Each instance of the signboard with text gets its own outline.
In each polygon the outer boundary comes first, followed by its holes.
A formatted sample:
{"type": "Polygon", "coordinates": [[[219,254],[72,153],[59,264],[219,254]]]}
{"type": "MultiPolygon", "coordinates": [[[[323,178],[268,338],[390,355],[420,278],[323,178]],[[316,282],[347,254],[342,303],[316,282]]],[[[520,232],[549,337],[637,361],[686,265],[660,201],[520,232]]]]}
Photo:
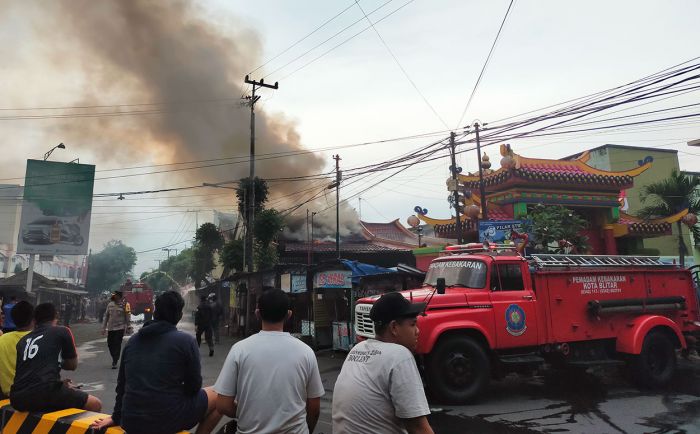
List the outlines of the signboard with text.
{"type": "Polygon", "coordinates": [[[91,165],[34,160],[27,160],[27,165],[17,252],[25,254],[66,255],[83,255],[87,254],[92,202],[95,166],[91,165]]]}
{"type": "Polygon", "coordinates": [[[319,288],[332,289],[336,288],[341,289],[348,289],[352,288],[352,280],[351,282],[352,272],[347,270],[333,270],[329,271],[325,271],[316,273],[313,280],[314,284],[314,288],[319,288]]]}
{"type": "Polygon", "coordinates": [[[506,240],[510,240],[511,232],[515,230],[516,232],[521,233],[524,231],[523,226],[524,220],[505,220],[501,221],[491,220],[481,220],[479,223],[479,242],[484,242],[485,240],[496,243],[502,243],[506,240]]]}

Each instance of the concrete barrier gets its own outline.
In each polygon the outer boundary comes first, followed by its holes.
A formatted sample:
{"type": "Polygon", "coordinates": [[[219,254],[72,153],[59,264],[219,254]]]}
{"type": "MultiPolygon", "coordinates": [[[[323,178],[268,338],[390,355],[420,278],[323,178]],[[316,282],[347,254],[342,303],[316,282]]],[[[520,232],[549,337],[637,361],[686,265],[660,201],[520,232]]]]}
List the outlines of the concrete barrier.
{"type": "MultiPolygon", "coordinates": [[[[9,400],[0,400],[0,434],[125,434],[124,430],[119,427],[112,427],[100,431],[91,429],[90,426],[95,420],[107,417],[110,415],[87,411],[75,408],[45,413],[29,412],[20,412],[11,407],[9,400]]],[[[189,434],[186,430],[177,434],[189,434]]]]}

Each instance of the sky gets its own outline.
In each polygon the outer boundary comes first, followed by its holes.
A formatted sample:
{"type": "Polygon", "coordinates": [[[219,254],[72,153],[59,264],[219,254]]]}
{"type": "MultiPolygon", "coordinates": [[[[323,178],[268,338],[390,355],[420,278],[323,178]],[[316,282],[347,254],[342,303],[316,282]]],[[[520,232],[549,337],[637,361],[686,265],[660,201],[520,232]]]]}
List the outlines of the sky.
{"type": "MultiPolygon", "coordinates": [[[[0,143],[2,183],[22,183],[26,158],[38,158],[61,141],[68,147],[51,155],[55,161],[79,160],[97,166],[96,193],[149,190],[225,181],[246,176],[247,164],[114,178],[160,170],[155,168],[123,170],[129,168],[173,163],[247,155],[248,109],[237,102],[246,89],[242,76],[279,82],[279,90],[262,90],[258,106],[259,152],[326,148],[438,132],[430,137],[324,151],[260,163],[260,172],[269,178],[328,172],[333,166],[332,154],[341,154],[341,168],[359,167],[398,156],[446,136],[448,130],[478,122],[486,123],[623,84],[698,56],[700,3],[693,1],[515,1],[472,102],[461,122],[460,118],[510,1],[384,0],[340,1],[207,1],[133,2],[140,7],[96,6],[84,1],[59,1],[49,8],[38,0],[9,0],[0,4],[0,77],[0,143]],[[43,116],[133,109],[121,105],[163,102],[189,100],[185,112],[61,118],[43,116]],[[296,42],[342,11],[340,15],[293,47],[296,42]],[[392,13],[371,29],[361,10],[374,22],[392,13]],[[30,119],[11,117],[19,114],[41,115],[30,119]],[[346,27],[344,32],[321,44],[346,27]]],[[[97,251],[110,239],[120,239],[140,252],[137,273],[151,268],[168,255],[161,247],[190,239],[196,224],[213,219],[212,209],[234,211],[232,189],[197,189],[158,194],[96,199],[89,247],[97,251]]],[[[450,161],[446,158],[413,167],[381,184],[382,175],[369,177],[341,190],[341,199],[375,184],[361,196],[361,216],[364,221],[384,222],[399,218],[403,223],[417,204],[439,219],[450,216],[445,185],[450,161]]],[[[516,153],[531,157],[559,158],[607,143],[678,149],[681,169],[698,171],[700,151],[684,144],[700,136],[700,124],[688,122],[681,125],[564,137],[514,140],[510,143],[516,153]]],[[[284,209],[303,195],[283,199],[312,183],[272,182],[273,203],[284,209]]],[[[652,107],[661,108],[697,102],[697,91],[652,107]]],[[[476,170],[476,153],[460,154],[458,164],[466,171],[476,170]]],[[[333,194],[309,204],[311,212],[332,206],[333,194]]],[[[342,212],[360,211],[360,201],[354,196],[342,212]]],[[[496,148],[484,150],[497,163],[496,148]]],[[[306,206],[296,212],[305,218],[306,206]]]]}

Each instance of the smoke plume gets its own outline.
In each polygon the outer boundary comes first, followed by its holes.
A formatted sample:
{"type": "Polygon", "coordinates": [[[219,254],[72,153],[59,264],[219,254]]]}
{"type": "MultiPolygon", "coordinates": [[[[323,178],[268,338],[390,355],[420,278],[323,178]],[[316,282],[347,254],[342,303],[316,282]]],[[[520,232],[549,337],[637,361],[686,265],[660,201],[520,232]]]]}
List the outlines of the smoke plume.
{"type": "MultiPolygon", "coordinates": [[[[191,0],[100,0],[55,0],[50,2],[12,2],[13,12],[32,22],[32,34],[38,41],[37,50],[50,66],[49,75],[59,77],[65,73],[77,75],[82,84],[71,105],[93,107],[60,113],[144,112],[135,115],[90,117],[56,121],[48,128],[53,135],[96,156],[98,165],[116,166],[154,163],[158,164],[249,155],[249,108],[241,106],[240,97],[250,90],[242,81],[247,72],[261,63],[261,42],[258,34],[234,19],[215,15],[191,0]],[[110,105],[132,103],[160,103],[156,105],[110,105]]],[[[256,109],[256,155],[302,150],[300,136],[293,123],[280,114],[271,114],[259,105],[256,109]]],[[[248,163],[235,164],[176,172],[154,178],[137,178],[146,186],[212,182],[238,179],[248,175],[248,163]]],[[[325,163],[319,155],[305,154],[257,161],[256,175],[265,178],[293,177],[322,172],[325,163]]],[[[310,184],[289,182],[270,184],[270,199],[285,197],[310,184]]],[[[319,232],[335,233],[334,213],[327,212],[317,218],[319,232]],[[322,229],[332,225],[332,232],[322,229]]],[[[356,225],[356,215],[350,207],[343,206],[344,228],[356,225]]],[[[276,202],[276,207],[284,208],[303,196],[293,196],[276,202]]],[[[324,200],[308,204],[310,209],[327,207],[324,200]]],[[[291,220],[290,232],[295,232],[298,225],[296,218],[291,220]]]]}

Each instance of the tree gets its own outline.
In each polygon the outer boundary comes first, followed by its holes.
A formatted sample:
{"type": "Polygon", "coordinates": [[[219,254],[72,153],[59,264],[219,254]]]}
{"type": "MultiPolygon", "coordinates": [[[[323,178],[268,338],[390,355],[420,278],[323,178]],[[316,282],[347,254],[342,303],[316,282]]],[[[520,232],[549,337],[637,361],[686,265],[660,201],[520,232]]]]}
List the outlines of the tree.
{"type": "Polygon", "coordinates": [[[223,266],[232,270],[241,271],[243,270],[244,252],[244,239],[235,239],[226,243],[223,247],[220,257],[220,261],[223,266]]]}
{"type": "Polygon", "coordinates": [[[136,263],[136,254],[133,248],[125,245],[119,240],[112,240],[106,244],[103,250],[95,254],[89,255],[88,275],[87,282],[89,291],[96,293],[107,290],[111,291],[119,287],[124,282],[136,263]]]}
{"type": "Polygon", "coordinates": [[[258,214],[254,223],[254,235],[256,240],[262,247],[267,248],[270,244],[279,234],[284,227],[284,221],[281,215],[277,210],[271,209],[264,209],[258,214]]]}
{"type": "Polygon", "coordinates": [[[215,266],[213,258],[214,253],[222,248],[224,243],[223,237],[213,223],[204,223],[197,229],[195,237],[195,244],[193,248],[192,265],[190,271],[190,275],[195,283],[198,288],[202,282],[215,266]]]}
{"type": "MultiPolygon", "coordinates": [[[[255,198],[254,197],[255,203],[254,213],[257,215],[264,208],[264,204],[267,202],[268,192],[268,187],[265,180],[257,177],[254,178],[255,198]]],[[[238,207],[240,215],[242,215],[247,219],[246,206],[246,202],[249,202],[248,194],[251,184],[251,178],[249,177],[240,179],[236,190],[236,194],[238,199],[238,207]]]]}
{"type": "Polygon", "coordinates": [[[257,270],[263,270],[272,268],[273,266],[277,264],[279,259],[277,250],[274,246],[270,245],[265,247],[266,246],[257,245],[254,254],[254,259],[257,270]]]}
{"type": "MultiPolygon", "coordinates": [[[[669,178],[643,186],[640,192],[640,197],[643,204],[647,204],[638,211],[637,215],[644,219],[651,219],[671,216],[686,209],[697,215],[700,210],[700,177],[686,175],[674,170],[669,178]]],[[[676,221],[680,264],[684,265],[687,249],[682,232],[682,221],[676,221]]],[[[696,223],[690,229],[696,244],[700,242],[700,228],[696,223]]]]}
{"type": "Polygon", "coordinates": [[[212,252],[221,249],[224,243],[224,238],[213,223],[203,223],[197,230],[195,236],[198,245],[212,252]]]}
{"type": "Polygon", "coordinates": [[[215,266],[212,253],[200,245],[193,247],[192,267],[190,271],[190,276],[194,282],[196,288],[200,288],[202,281],[205,281],[207,276],[215,266]]]}
{"type": "Polygon", "coordinates": [[[573,211],[560,205],[551,205],[537,204],[528,214],[529,221],[524,224],[526,232],[532,234],[534,238],[534,242],[542,247],[537,249],[545,252],[560,253],[564,253],[564,248],[559,246],[560,241],[569,241],[578,252],[584,252],[588,250],[587,237],[580,234],[587,227],[587,222],[581,217],[573,211]]]}

